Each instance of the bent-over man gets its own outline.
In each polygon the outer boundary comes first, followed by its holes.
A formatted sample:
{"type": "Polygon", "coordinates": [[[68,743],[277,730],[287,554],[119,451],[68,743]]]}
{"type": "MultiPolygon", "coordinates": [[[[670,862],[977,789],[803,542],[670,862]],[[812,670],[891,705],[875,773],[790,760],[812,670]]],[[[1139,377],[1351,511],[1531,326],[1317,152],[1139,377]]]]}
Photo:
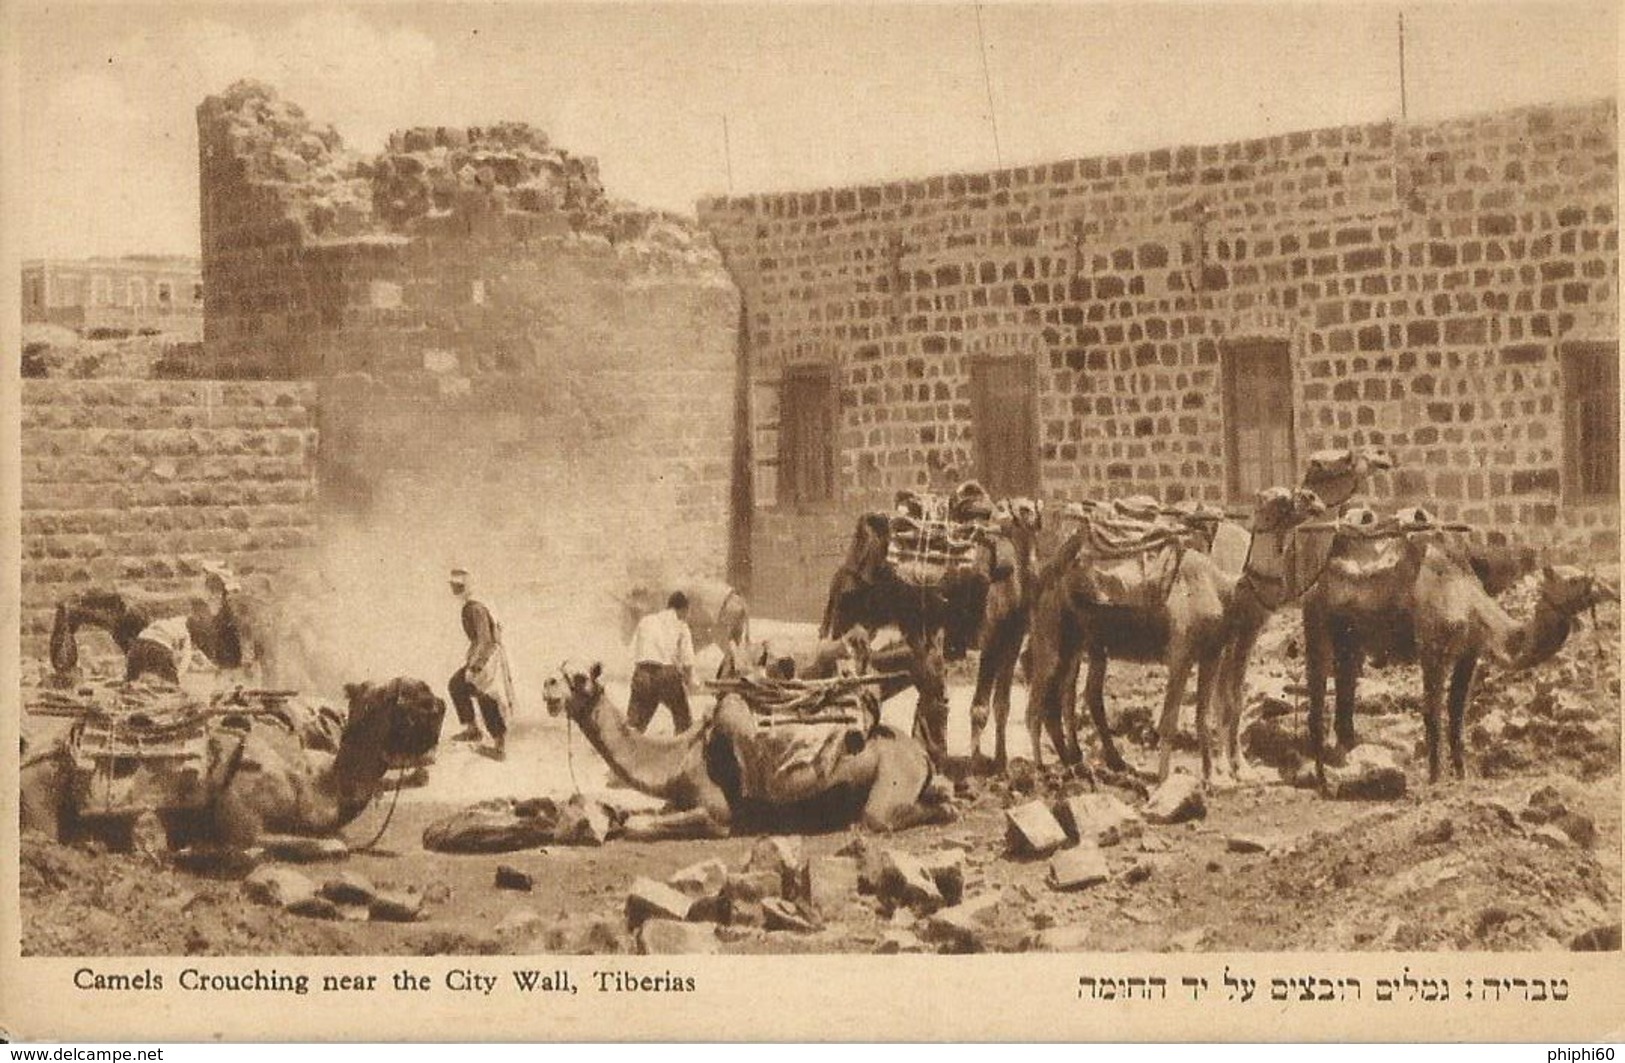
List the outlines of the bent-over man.
{"type": "Polygon", "coordinates": [[[196,648],[193,629],[209,623],[212,618],[208,603],[203,598],[193,597],[190,601],[190,615],[161,618],[148,624],[131,644],[126,656],[126,681],[133,681],[144,676],[152,676],[178,686],[182,677],[191,669],[196,648]]]}
{"type": "Polygon", "coordinates": [[[447,690],[463,729],[451,741],[478,742],[483,738],[473,708],[476,702],[492,745],[480,749],[481,753],[495,760],[504,760],[509,704],[506,663],[500,639],[500,628],[485,605],[472,597],[467,569],[457,568],[450,572],[451,591],[461,602],[461,621],[469,646],[464,664],[450,678],[447,690]]]}
{"type": "Polygon", "coordinates": [[[634,670],[632,675],[627,720],[637,731],[646,731],[657,707],[665,705],[672,715],[674,729],[678,734],[687,730],[692,722],[686,692],[692,678],[694,658],[693,637],[687,622],[689,603],[684,592],[676,591],[669,596],[666,609],[645,616],[635,628],[632,643],[634,670]]]}

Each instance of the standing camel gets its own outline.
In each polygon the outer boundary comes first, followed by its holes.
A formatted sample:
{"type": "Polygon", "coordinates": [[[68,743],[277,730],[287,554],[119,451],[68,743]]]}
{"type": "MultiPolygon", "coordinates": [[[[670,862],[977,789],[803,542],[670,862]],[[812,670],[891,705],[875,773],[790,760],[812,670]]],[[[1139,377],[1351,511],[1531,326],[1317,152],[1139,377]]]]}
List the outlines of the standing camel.
{"type": "Polygon", "coordinates": [[[888,560],[892,516],[885,514],[867,514],[859,519],[847,559],[833,576],[819,637],[836,639],[857,624],[873,632],[894,625],[909,646],[911,678],[919,694],[912,734],[927,749],[938,768],[946,764],[946,661],[963,657],[982,627],[988,594],[999,565],[999,536],[978,537],[970,564],[950,566],[937,583],[923,583],[906,580],[888,560]]]}
{"type": "MultiPolygon", "coordinates": [[[[714,645],[726,652],[729,646],[746,642],[749,637],[749,620],[747,603],[737,590],[720,580],[693,579],[679,582],[669,590],[681,590],[689,602],[688,625],[692,633],[694,649],[698,651],[714,645]]],[[[646,616],[664,608],[669,594],[641,585],[633,588],[626,598],[618,600],[621,606],[621,629],[623,642],[630,643],[639,622],[646,616]]]]}
{"type": "Polygon", "coordinates": [[[977,681],[970,711],[972,770],[977,770],[981,757],[981,736],[988,721],[990,698],[994,727],[994,766],[1002,773],[1007,763],[1006,733],[1014,675],[1027,632],[1039,566],[1037,541],[1042,528],[1042,506],[1029,499],[1012,499],[1008,504],[1008,512],[1002,523],[1015,558],[1007,573],[996,567],[987,593],[979,638],[980,650],[977,681]]]}
{"type": "Polygon", "coordinates": [[[1357,685],[1366,657],[1420,664],[1423,680],[1423,706],[1431,782],[1439,778],[1439,712],[1448,708],[1452,765],[1458,778],[1465,776],[1460,734],[1477,666],[1484,656],[1511,670],[1529,669],[1550,659],[1565,643],[1577,615],[1604,601],[1619,601],[1618,590],[1571,566],[1547,566],[1542,569],[1539,596],[1532,615],[1522,622],[1512,618],[1495,602],[1475,566],[1471,550],[1440,532],[1413,523],[1410,527],[1390,525],[1363,534],[1353,530],[1341,538],[1322,578],[1303,603],[1310,738],[1320,785],[1325,786],[1324,702],[1328,677],[1335,677],[1335,729],[1338,746],[1345,751],[1357,744],[1354,727],[1357,685]]]}
{"type": "MultiPolygon", "coordinates": [[[[1197,672],[1196,719],[1204,779],[1211,777],[1212,763],[1208,716],[1221,656],[1233,636],[1238,576],[1227,575],[1193,543],[1189,530],[1147,525],[1145,544],[1127,547],[1124,555],[1165,572],[1165,594],[1107,605],[1102,574],[1085,541],[1086,528],[1073,535],[1040,574],[1032,621],[1032,686],[1027,717],[1035,764],[1041,761],[1042,732],[1046,729],[1063,763],[1082,763],[1071,699],[1084,658],[1090,666],[1084,694],[1108,767],[1117,772],[1127,769],[1111,738],[1103,697],[1107,668],[1110,658],[1164,663],[1169,671],[1159,726],[1159,778],[1168,777],[1182,698],[1192,669],[1197,672]]],[[[1261,492],[1252,522],[1254,535],[1300,523],[1323,509],[1313,491],[1276,489],[1261,492]]]]}

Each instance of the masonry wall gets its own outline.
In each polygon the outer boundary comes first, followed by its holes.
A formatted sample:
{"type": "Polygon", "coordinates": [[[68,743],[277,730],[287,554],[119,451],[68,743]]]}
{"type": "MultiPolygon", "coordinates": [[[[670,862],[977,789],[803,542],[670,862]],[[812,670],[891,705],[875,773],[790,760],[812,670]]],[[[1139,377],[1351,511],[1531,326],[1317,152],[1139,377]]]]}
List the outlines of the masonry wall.
{"type": "Polygon", "coordinates": [[[1616,105],[1606,103],[1532,108],[1429,125],[1376,124],[872,186],[708,201],[699,208],[745,298],[756,511],[752,552],[816,560],[819,571],[784,585],[783,607],[812,616],[855,512],[903,487],[943,487],[976,471],[968,363],[976,354],[1031,356],[1037,363],[1042,487],[1053,498],[1113,496],[1152,490],[1168,500],[1228,501],[1220,358],[1228,340],[1276,339],[1290,343],[1296,452],[1376,443],[1394,451],[1402,468],[1371,485],[1380,504],[1423,503],[1452,518],[1612,548],[1617,541],[1618,505],[1566,503],[1560,347],[1575,340],[1617,344],[1618,268],[1616,105]],[[809,362],[836,365],[840,390],[837,501],[798,509],[776,497],[777,401],[784,368],[809,362]]]}
{"type": "Polygon", "coordinates": [[[381,155],[361,156],[266,87],[244,82],[199,106],[205,284],[210,294],[204,351],[220,375],[301,377],[321,381],[324,507],[338,518],[372,519],[414,508],[413,523],[438,529],[435,549],[469,555],[486,547],[446,525],[442,513],[463,508],[537,572],[588,574],[623,586],[629,572],[723,574],[742,549],[732,524],[739,301],[714,244],[690,222],[609,199],[598,178],[596,162],[558,148],[539,130],[515,123],[470,129],[419,128],[395,134],[381,155]]]}
{"type": "Polygon", "coordinates": [[[26,654],[42,649],[58,599],[97,584],[170,591],[196,585],[202,559],[225,560],[241,573],[278,570],[295,561],[314,541],[317,449],[313,386],[299,383],[202,382],[127,380],[24,380],[21,398],[22,637],[26,654]]]}

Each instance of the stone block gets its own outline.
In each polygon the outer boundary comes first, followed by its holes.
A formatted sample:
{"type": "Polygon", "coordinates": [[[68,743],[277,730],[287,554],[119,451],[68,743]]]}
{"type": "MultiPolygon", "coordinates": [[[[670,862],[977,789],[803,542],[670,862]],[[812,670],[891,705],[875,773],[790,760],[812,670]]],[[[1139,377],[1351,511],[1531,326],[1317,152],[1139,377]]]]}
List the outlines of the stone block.
{"type": "Polygon", "coordinates": [[[1049,883],[1055,890],[1068,891],[1079,890],[1108,881],[1110,877],[1110,870],[1103,852],[1094,843],[1084,842],[1075,847],[1061,851],[1051,859],[1049,867],[1049,883]]]}
{"type": "Polygon", "coordinates": [[[1090,841],[1101,846],[1111,846],[1140,835],[1143,830],[1143,822],[1139,814],[1113,795],[1105,793],[1088,793],[1065,798],[1056,802],[1053,808],[1054,815],[1070,839],[1077,841],[1090,841]]]}
{"type": "Polygon", "coordinates": [[[635,938],[638,952],[645,955],[691,955],[720,953],[721,945],[715,926],[708,923],[689,923],[660,918],[647,920],[636,928],[635,938]]]}
{"type": "Polygon", "coordinates": [[[805,874],[807,862],[802,839],[798,836],[768,836],[758,839],[752,848],[745,870],[749,872],[763,871],[778,874],[782,884],[781,895],[790,898],[796,897],[805,874]]]}
{"type": "Polygon", "coordinates": [[[767,898],[762,901],[763,917],[763,926],[769,931],[787,931],[799,933],[810,933],[818,930],[818,925],[795,903],[782,897],[778,898],[767,898]]]}
{"type": "Polygon", "coordinates": [[[290,868],[268,865],[256,868],[244,879],[243,890],[248,897],[258,903],[287,908],[313,900],[316,896],[316,886],[309,878],[290,868]]]}
{"type": "Polygon", "coordinates": [[[626,898],[625,913],[629,928],[635,929],[648,920],[657,919],[682,921],[687,919],[693,906],[691,898],[663,883],[643,877],[635,879],[626,898]]]}
{"type": "Polygon", "coordinates": [[[498,889],[526,892],[531,892],[534,886],[533,877],[528,873],[507,864],[500,864],[495,868],[494,885],[498,889]]]}
{"type": "Polygon", "coordinates": [[[370,920],[385,922],[413,922],[423,917],[425,898],[421,891],[409,887],[396,889],[379,889],[369,904],[370,920]]]}
{"type": "Polygon", "coordinates": [[[365,877],[353,871],[343,871],[324,881],[318,892],[321,897],[340,905],[368,905],[376,892],[376,887],[365,877]]]}
{"type": "Polygon", "coordinates": [[[931,911],[946,903],[940,889],[921,859],[911,853],[887,849],[882,858],[883,868],[879,891],[882,900],[910,909],[931,911]]]}
{"type": "Polygon", "coordinates": [[[999,894],[989,893],[940,910],[929,916],[921,923],[920,936],[925,940],[957,952],[983,952],[988,944],[989,932],[993,930],[1001,901],[999,894]]]}
{"type": "Polygon", "coordinates": [[[1032,801],[1005,812],[1008,841],[1012,850],[1020,854],[1040,857],[1049,855],[1067,842],[1067,834],[1050,810],[1042,801],[1032,801]]]}
{"type": "Polygon", "coordinates": [[[725,881],[724,894],[734,904],[759,902],[765,898],[781,896],[783,892],[783,882],[779,873],[771,871],[758,871],[754,872],[730,873],[725,881]]]}
{"type": "Polygon", "coordinates": [[[848,856],[813,857],[808,863],[804,884],[799,893],[815,910],[826,918],[831,918],[857,903],[859,892],[859,867],[857,861],[848,856]]]}
{"type": "Polygon", "coordinates": [[[1144,819],[1150,823],[1167,825],[1202,818],[1206,815],[1205,798],[1199,781],[1190,775],[1173,774],[1153,791],[1142,812],[1144,819]]]}

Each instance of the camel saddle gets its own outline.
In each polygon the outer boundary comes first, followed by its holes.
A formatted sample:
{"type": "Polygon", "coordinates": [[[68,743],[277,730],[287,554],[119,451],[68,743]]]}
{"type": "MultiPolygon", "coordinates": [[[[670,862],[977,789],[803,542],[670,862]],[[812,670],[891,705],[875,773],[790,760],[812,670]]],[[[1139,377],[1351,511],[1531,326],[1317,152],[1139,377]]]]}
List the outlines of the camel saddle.
{"type": "Polygon", "coordinates": [[[757,720],[757,728],[746,737],[736,736],[732,746],[739,770],[743,797],[777,804],[794,803],[826,791],[828,778],[843,759],[862,750],[879,723],[879,701],[863,687],[883,677],[869,676],[814,680],[742,677],[710,683],[720,693],[737,693],[757,720]]]}
{"type": "Polygon", "coordinates": [[[897,513],[890,518],[886,560],[888,565],[899,580],[912,585],[926,587],[939,587],[956,571],[975,568],[978,562],[978,552],[988,537],[988,529],[980,523],[966,523],[933,519],[920,519],[897,513]]]}
{"type": "Polygon", "coordinates": [[[1071,563],[1081,578],[1086,599],[1095,605],[1136,608],[1154,608],[1166,600],[1186,549],[1199,547],[1200,533],[1182,523],[1132,519],[1097,508],[1083,510],[1070,547],[1075,551],[1071,563]]]}
{"type": "Polygon", "coordinates": [[[80,816],[94,817],[134,815],[149,811],[203,808],[212,792],[210,769],[218,761],[208,718],[190,707],[165,711],[86,715],[70,731],[66,743],[72,767],[72,801],[80,816]]]}

